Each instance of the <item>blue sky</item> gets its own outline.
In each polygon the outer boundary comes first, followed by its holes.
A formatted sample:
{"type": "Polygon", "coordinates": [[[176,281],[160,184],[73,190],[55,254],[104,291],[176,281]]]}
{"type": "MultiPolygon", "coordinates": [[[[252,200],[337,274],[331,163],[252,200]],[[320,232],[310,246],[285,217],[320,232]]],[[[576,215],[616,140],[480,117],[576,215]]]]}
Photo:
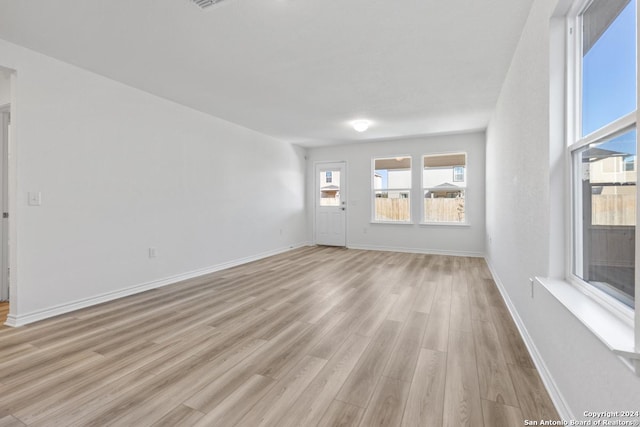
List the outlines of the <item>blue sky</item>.
{"type": "Polygon", "coordinates": [[[388,184],[388,171],[386,170],[376,170],[376,173],[380,174],[382,178],[382,188],[387,188],[388,184]]]}
{"type": "Polygon", "coordinates": [[[635,110],[636,106],[636,44],[635,21],[636,0],[632,0],[583,58],[583,135],[587,135],[606,124],[635,110]]]}

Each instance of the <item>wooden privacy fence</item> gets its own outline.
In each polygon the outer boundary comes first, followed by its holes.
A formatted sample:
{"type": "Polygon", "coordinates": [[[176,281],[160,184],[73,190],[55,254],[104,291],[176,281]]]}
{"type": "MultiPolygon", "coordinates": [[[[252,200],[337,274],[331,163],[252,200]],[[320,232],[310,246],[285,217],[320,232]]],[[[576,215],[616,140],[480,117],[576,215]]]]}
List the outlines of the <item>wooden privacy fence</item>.
{"type": "Polygon", "coordinates": [[[375,198],[375,220],[382,221],[410,221],[410,203],[409,199],[399,198],[375,198]]]}
{"type": "MultiPolygon", "coordinates": [[[[636,195],[592,195],[592,225],[612,225],[631,226],[635,225],[636,207],[636,195]]],[[[426,198],[424,205],[423,219],[427,222],[464,222],[465,216],[464,198],[426,198]]],[[[410,221],[410,199],[394,198],[375,198],[375,220],[384,221],[410,221]]]]}
{"type": "Polygon", "coordinates": [[[426,198],[424,208],[424,218],[426,222],[464,222],[465,218],[465,204],[463,198],[426,198]]]}
{"type": "MultiPolygon", "coordinates": [[[[463,222],[465,213],[464,210],[464,199],[460,198],[426,198],[424,206],[424,218],[418,219],[430,222],[463,222]]],[[[410,203],[409,199],[395,198],[375,198],[375,220],[382,221],[410,221],[410,203]]]]}
{"type": "Polygon", "coordinates": [[[636,198],[634,194],[614,195],[592,195],[592,224],[597,225],[636,225],[636,198]]]}

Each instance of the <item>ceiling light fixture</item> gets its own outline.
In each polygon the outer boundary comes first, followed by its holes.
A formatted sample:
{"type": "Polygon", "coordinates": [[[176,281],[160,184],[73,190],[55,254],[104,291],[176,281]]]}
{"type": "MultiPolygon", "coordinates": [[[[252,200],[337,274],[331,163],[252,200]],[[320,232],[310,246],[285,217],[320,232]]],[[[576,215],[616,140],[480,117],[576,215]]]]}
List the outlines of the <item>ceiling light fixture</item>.
{"type": "Polygon", "coordinates": [[[363,132],[367,130],[370,127],[371,123],[369,120],[356,120],[352,122],[352,128],[358,132],[363,132]]]}
{"type": "Polygon", "coordinates": [[[223,0],[191,0],[194,4],[198,5],[200,8],[205,9],[216,4],[217,3],[221,2],[223,0]]]}

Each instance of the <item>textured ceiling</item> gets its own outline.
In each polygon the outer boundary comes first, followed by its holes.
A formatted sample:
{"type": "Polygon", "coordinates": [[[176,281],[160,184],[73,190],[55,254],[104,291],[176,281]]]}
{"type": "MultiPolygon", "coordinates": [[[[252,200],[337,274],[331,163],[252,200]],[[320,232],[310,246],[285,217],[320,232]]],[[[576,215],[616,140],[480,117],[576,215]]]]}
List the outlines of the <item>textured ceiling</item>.
{"type": "Polygon", "coordinates": [[[531,4],[531,0],[335,0],[227,0],[203,11],[187,0],[0,0],[0,38],[32,49],[149,92],[283,140],[309,146],[427,134],[456,132],[486,128],[531,4]],[[349,121],[366,117],[374,122],[369,131],[359,134],[349,127],[349,121]]]}

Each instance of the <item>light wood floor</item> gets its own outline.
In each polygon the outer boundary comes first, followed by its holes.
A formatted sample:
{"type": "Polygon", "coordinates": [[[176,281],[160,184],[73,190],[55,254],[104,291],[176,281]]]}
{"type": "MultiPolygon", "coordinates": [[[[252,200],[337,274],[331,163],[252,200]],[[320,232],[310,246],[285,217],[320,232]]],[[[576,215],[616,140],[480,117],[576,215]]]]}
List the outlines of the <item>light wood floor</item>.
{"type": "Polygon", "coordinates": [[[1,330],[4,326],[3,325],[6,320],[9,310],[9,303],[7,302],[0,302],[0,328],[1,330]]]}
{"type": "Polygon", "coordinates": [[[305,248],[186,282],[93,307],[21,328],[0,330],[0,426],[235,426],[351,426],[523,426],[523,420],[559,419],[482,259],[347,250],[338,248],[305,248]]]}

